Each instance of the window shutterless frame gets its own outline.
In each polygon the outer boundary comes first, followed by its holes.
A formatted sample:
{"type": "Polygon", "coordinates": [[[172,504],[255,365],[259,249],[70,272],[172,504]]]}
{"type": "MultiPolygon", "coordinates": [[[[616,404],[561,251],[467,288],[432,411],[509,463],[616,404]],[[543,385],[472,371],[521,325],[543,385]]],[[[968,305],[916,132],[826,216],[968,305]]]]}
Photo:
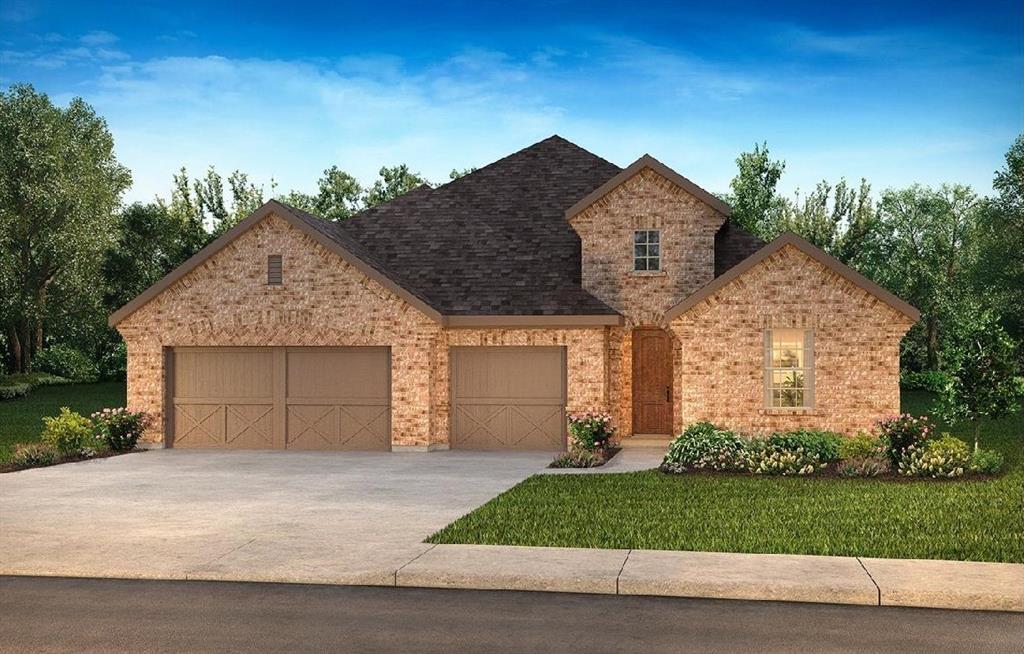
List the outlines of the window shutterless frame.
{"type": "Polygon", "coordinates": [[[769,409],[802,409],[813,408],[815,403],[815,372],[814,331],[799,329],[769,329],[764,331],[764,406],[769,409]]]}
{"type": "Polygon", "coordinates": [[[633,248],[634,272],[660,271],[660,230],[634,230],[633,248]]]}

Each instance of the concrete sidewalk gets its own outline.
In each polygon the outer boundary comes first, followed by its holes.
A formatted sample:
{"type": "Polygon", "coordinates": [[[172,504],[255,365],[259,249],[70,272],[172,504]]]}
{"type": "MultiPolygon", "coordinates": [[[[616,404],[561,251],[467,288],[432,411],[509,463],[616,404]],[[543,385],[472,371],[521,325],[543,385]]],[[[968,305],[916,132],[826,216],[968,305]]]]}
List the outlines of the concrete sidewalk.
{"type": "Polygon", "coordinates": [[[616,550],[468,545],[437,545],[396,571],[395,585],[420,587],[517,590],[805,602],[1006,611],[1024,611],[1024,564],[790,555],[638,550],[616,550]]]}

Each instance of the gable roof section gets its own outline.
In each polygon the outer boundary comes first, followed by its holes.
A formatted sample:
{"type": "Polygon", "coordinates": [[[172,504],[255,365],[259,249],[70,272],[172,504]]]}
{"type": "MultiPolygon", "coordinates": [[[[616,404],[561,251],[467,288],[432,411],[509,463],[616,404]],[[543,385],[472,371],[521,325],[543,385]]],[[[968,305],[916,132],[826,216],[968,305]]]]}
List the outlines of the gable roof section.
{"type": "Polygon", "coordinates": [[[332,234],[331,223],[278,201],[271,200],[205,247],[109,317],[108,324],[114,326],[201,265],[259,222],[272,214],[279,217],[306,234],[356,268],[437,322],[443,322],[441,314],[424,299],[415,294],[383,272],[379,262],[356,241],[332,234]]]}
{"type": "Polygon", "coordinates": [[[686,191],[726,217],[731,214],[731,207],[726,203],[648,154],[645,154],[635,162],[620,172],[567,209],[565,213],[566,220],[570,221],[577,215],[619,186],[641,172],[644,168],[649,168],[686,191]]]}
{"type": "Polygon", "coordinates": [[[581,243],[578,235],[564,219],[565,209],[620,171],[618,167],[556,135],[432,190],[410,193],[393,201],[364,211],[334,227],[371,250],[387,269],[397,271],[455,325],[461,321],[457,316],[504,316],[506,324],[517,324],[521,316],[535,316],[538,325],[545,316],[561,316],[561,324],[566,324],[566,316],[602,316],[603,324],[618,324],[620,314],[581,287],[581,243]]]}
{"type": "Polygon", "coordinates": [[[665,315],[665,322],[673,320],[701,302],[719,291],[766,259],[786,246],[793,246],[809,257],[905,315],[916,323],[921,314],[917,309],[892,293],[795,234],[786,232],[685,299],[670,309],[665,315]]]}

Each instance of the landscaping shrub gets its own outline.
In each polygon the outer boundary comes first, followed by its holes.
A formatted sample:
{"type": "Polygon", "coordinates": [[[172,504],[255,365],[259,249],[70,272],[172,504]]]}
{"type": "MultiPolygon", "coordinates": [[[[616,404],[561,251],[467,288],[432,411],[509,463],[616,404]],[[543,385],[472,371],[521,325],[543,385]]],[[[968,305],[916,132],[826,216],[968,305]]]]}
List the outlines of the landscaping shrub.
{"type": "Polygon", "coordinates": [[[49,445],[42,443],[31,443],[27,444],[17,444],[10,462],[17,467],[34,467],[51,465],[55,462],[57,454],[56,450],[49,445]]]}
{"type": "Polygon", "coordinates": [[[568,415],[569,437],[569,449],[581,449],[589,451],[602,450],[612,445],[612,440],[616,431],[611,422],[611,417],[608,413],[589,412],[580,414],[572,414],[568,415]]]}
{"type": "Polygon", "coordinates": [[[995,474],[1001,469],[1004,463],[1004,458],[1002,454],[994,450],[989,450],[981,449],[974,452],[971,457],[970,468],[971,472],[979,474],[995,474]]]}
{"type": "Polygon", "coordinates": [[[760,438],[753,439],[748,443],[746,467],[750,472],[760,475],[809,475],[826,467],[828,463],[822,461],[817,453],[808,451],[801,447],[790,449],[784,445],[785,440],[777,439],[773,436],[766,439],[760,438]]]}
{"type": "Polygon", "coordinates": [[[0,400],[5,400],[12,399],[26,395],[33,388],[30,384],[22,382],[17,382],[0,380],[0,400]]]}
{"type": "Polygon", "coordinates": [[[769,437],[768,442],[780,450],[793,452],[801,451],[816,458],[819,462],[827,464],[839,458],[839,450],[844,438],[841,434],[822,430],[799,429],[791,431],[774,433],[769,437]]]}
{"type": "Polygon", "coordinates": [[[94,445],[93,426],[91,421],[78,413],[72,412],[68,407],[62,407],[58,416],[43,418],[44,428],[41,437],[42,441],[55,449],[63,456],[79,456],[83,448],[94,445]]]}
{"type": "Polygon", "coordinates": [[[900,473],[907,476],[925,476],[935,478],[952,478],[962,476],[971,463],[971,455],[970,450],[965,442],[948,434],[943,434],[941,438],[929,440],[906,448],[898,466],[900,473]]]}
{"type": "Polygon", "coordinates": [[[73,381],[77,383],[91,383],[97,381],[99,376],[97,367],[91,359],[79,351],[69,346],[58,344],[49,347],[38,352],[33,360],[33,366],[39,370],[53,374],[73,381]]]}
{"type": "Polygon", "coordinates": [[[884,455],[886,450],[884,445],[881,439],[865,432],[860,432],[855,436],[843,439],[840,444],[839,449],[839,458],[845,460],[860,458],[870,458],[884,455]]]}
{"type": "Polygon", "coordinates": [[[877,425],[881,438],[886,448],[886,454],[894,468],[898,468],[901,460],[911,448],[921,449],[917,446],[934,434],[934,427],[931,422],[926,416],[916,417],[906,414],[880,420],[877,425]]]}
{"type": "Polygon", "coordinates": [[[553,468],[588,468],[603,465],[606,459],[602,451],[589,450],[581,448],[573,448],[568,451],[557,455],[550,465],[553,468]]]}
{"type": "Polygon", "coordinates": [[[111,450],[118,452],[124,452],[133,450],[150,422],[148,414],[141,412],[132,412],[120,406],[120,408],[106,408],[101,411],[93,413],[91,417],[94,422],[97,435],[111,450]]]}
{"type": "Polygon", "coordinates": [[[900,387],[906,390],[922,390],[937,393],[943,392],[947,387],[951,381],[951,376],[941,371],[930,370],[921,372],[905,371],[901,372],[900,379],[900,387]]]}
{"type": "Polygon", "coordinates": [[[65,384],[70,383],[70,380],[44,372],[34,372],[0,376],[0,400],[11,399],[25,395],[38,386],[65,384]]]}
{"type": "Polygon", "coordinates": [[[681,472],[690,469],[730,470],[735,471],[746,469],[746,460],[747,440],[731,431],[719,428],[709,422],[698,422],[691,425],[672,442],[663,460],[662,468],[670,472],[681,472]]]}
{"type": "Polygon", "coordinates": [[[888,459],[885,456],[866,456],[868,457],[856,456],[842,459],[839,465],[838,470],[839,474],[845,477],[873,477],[888,472],[890,468],[888,459]]]}

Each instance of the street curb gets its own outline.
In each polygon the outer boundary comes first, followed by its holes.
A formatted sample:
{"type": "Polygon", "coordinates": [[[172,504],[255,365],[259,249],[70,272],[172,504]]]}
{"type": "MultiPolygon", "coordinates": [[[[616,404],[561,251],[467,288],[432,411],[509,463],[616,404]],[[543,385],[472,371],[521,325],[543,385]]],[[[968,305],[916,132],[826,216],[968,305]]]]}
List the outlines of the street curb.
{"type": "Polygon", "coordinates": [[[0,565],[0,575],[181,580],[203,580],[493,590],[503,590],[799,602],[990,611],[1024,612],[1024,564],[772,554],[443,544],[431,547],[399,565],[385,565],[342,577],[314,574],[290,575],[285,572],[261,575],[183,571],[152,575],[128,574],[82,574],[74,570],[36,566],[18,568],[0,565]]]}

